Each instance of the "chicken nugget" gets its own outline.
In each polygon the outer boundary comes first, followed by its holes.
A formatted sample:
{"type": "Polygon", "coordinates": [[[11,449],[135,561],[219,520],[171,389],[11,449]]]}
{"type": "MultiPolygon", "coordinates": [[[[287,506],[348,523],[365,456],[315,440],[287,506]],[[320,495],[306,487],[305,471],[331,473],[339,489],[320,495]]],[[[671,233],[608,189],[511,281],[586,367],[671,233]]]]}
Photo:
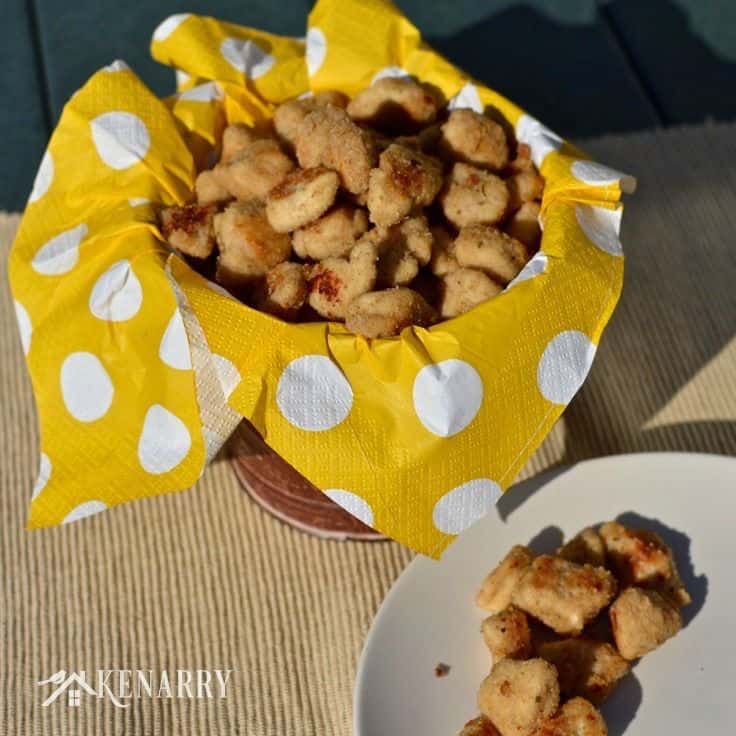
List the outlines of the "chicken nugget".
{"type": "Polygon", "coordinates": [[[424,327],[431,325],[436,319],[436,312],[416,291],[403,287],[365,293],[357,298],[348,306],[346,324],[348,329],[367,338],[391,337],[400,334],[403,329],[412,325],[424,327]]]}
{"type": "Polygon", "coordinates": [[[571,562],[579,564],[589,564],[595,566],[605,566],[606,560],[606,550],[604,542],[602,538],[596,529],[592,527],[587,527],[580,532],[557,550],[556,555],[571,562]]]}
{"type": "Polygon", "coordinates": [[[264,204],[256,199],[245,202],[236,202],[231,204],[221,213],[214,216],[214,229],[220,253],[217,261],[216,280],[226,286],[246,285],[265,275],[269,269],[288,259],[291,249],[288,235],[279,233],[273,230],[266,217],[264,204]]]}
{"type": "Polygon", "coordinates": [[[311,112],[327,105],[332,105],[339,108],[345,108],[349,99],[342,93],[335,91],[323,91],[311,96],[290,100],[277,106],[274,112],[273,121],[275,132],[283,142],[291,149],[295,147],[298,130],[305,117],[311,112]]]}
{"type": "Polygon", "coordinates": [[[534,168],[521,171],[510,176],[506,181],[509,193],[509,200],[508,207],[509,211],[514,211],[520,208],[525,202],[529,202],[541,198],[544,188],[544,180],[540,174],[534,168]]]}
{"type": "Polygon", "coordinates": [[[227,163],[240,155],[254,142],[260,138],[253,129],[242,123],[235,123],[227,126],[223,131],[220,161],[222,163],[227,163]]]}
{"type": "Polygon", "coordinates": [[[198,204],[203,205],[211,204],[224,201],[231,199],[231,195],[225,188],[221,186],[212,170],[203,170],[197,177],[195,183],[195,190],[198,204]]]}
{"type": "Polygon", "coordinates": [[[621,588],[635,585],[656,590],[669,598],[678,605],[683,606],[691,602],[691,598],[683,584],[676,566],[673,552],[658,533],[645,530],[632,530],[615,521],[603,524],[598,531],[605,545],[608,562],[619,580],[621,588]]]}
{"type": "Polygon", "coordinates": [[[226,163],[220,163],[212,170],[217,183],[238,200],[264,199],[272,189],[280,183],[294,168],[293,162],[280,148],[276,141],[269,139],[262,139],[252,143],[237,156],[226,163]]]}
{"type": "Polygon", "coordinates": [[[393,143],[380,154],[379,167],[370,171],[367,203],[371,221],[380,226],[387,227],[397,223],[411,212],[414,208],[430,205],[442,186],[442,167],[438,160],[409,147],[393,143]]]}
{"type": "Polygon", "coordinates": [[[298,169],[290,173],[275,187],[270,191],[266,199],[266,213],[272,227],[278,232],[289,232],[311,223],[319,217],[333,204],[339,185],[339,180],[336,172],[321,166],[310,169],[298,169]]]}
{"type": "Polygon", "coordinates": [[[377,256],[376,246],[367,241],[361,241],[355,245],[350,253],[349,260],[345,258],[328,258],[307,269],[307,280],[309,293],[308,302],[311,307],[325,318],[332,320],[344,320],[349,306],[355,298],[373,289],[375,285],[377,270],[376,266],[377,256]]]}
{"type": "Polygon", "coordinates": [[[531,656],[531,635],[527,617],[524,612],[514,606],[510,606],[504,610],[485,619],[481,625],[481,634],[495,662],[504,658],[525,659],[531,656]]]}
{"type": "Polygon", "coordinates": [[[481,715],[466,722],[462,729],[458,732],[457,736],[499,736],[499,733],[491,721],[483,715],[481,715]]]}
{"type": "Polygon", "coordinates": [[[528,144],[518,143],[516,149],[516,154],[514,158],[510,160],[506,168],[506,173],[510,175],[516,173],[526,170],[533,169],[537,170],[531,158],[531,149],[528,144]]]}
{"type": "Polygon", "coordinates": [[[342,257],[348,254],[358,240],[368,229],[369,224],[366,210],[346,204],[337,204],[320,218],[294,232],[292,237],[292,241],[295,253],[301,258],[305,259],[320,260],[331,257],[342,257]]]}
{"type": "Polygon", "coordinates": [[[360,92],[351,100],[347,107],[348,113],[353,120],[364,124],[368,124],[386,133],[410,133],[433,122],[436,118],[440,103],[435,94],[427,87],[411,79],[388,77],[375,81],[371,86],[360,92]]]}
{"type": "Polygon", "coordinates": [[[213,219],[217,211],[216,205],[204,205],[193,204],[189,205],[170,207],[161,211],[160,216],[161,231],[163,236],[172,247],[184,254],[197,258],[203,259],[209,257],[213,250],[215,243],[213,225],[213,219]]]}
{"type": "Polygon", "coordinates": [[[566,702],[555,715],[545,720],[535,732],[533,736],[607,736],[608,732],[606,724],[600,712],[589,702],[583,698],[577,697],[566,702]]]}
{"type": "Polygon", "coordinates": [[[510,659],[503,659],[496,663],[488,676],[483,680],[478,693],[478,707],[482,714],[491,720],[502,736],[531,736],[544,720],[553,715],[557,710],[559,703],[559,689],[557,673],[554,667],[544,660],[537,658],[523,661],[510,659]]]}
{"type": "Polygon", "coordinates": [[[534,556],[530,550],[521,545],[515,545],[500,562],[484,579],[476,596],[476,605],[480,608],[495,614],[507,608],[511,602],[511,593],[533,561],[534,556]]]}
{"type": "Polygon", "coordinates": [[[581,638],[569,638],[540,644],[537,655],[555,666],[559,675],[560,691],[563,697],[581,696],[598,706],[607,698],[621,679],[629,672],[630,665],[610,643],[581,638]]]}
{"type": "Polygon", "coordinates": [[[422,216],[408,218],[399,224],[386,228],[374,228],[365,236],[377,245],[379,257],[377,287],[382,288],[408,284],[417,276],[420,265],[426,265],[431,257],[432,237],[426,218],[422,216]]]}
{"type": "Polygon", "coordinates": [[[449,221],[458,228],[477,223],[493,225],[501,221],[506,213],[509,203],[509,191],[505,181],[492,173],[464,163],[456,163],[452,169],[439,198],[444,214],[449,221]]]}
{"type": "Polygon", "coordinates": [[[297,263],[286,261],[275,266],[269,270],[257,293],[255,300],[256,307],[262,311],[290,320],[295,318],[299,309],[303,306],[308,294],[307,285],[303,266],[297,263]]]}
{"type": "Polygon", "coordinates": [[[679,608],[669,600],[655,590],[630,587],[623,591],[614,602],[609,611],[615,641],[619,652],[626,660],[634,660],[655,649],[679,632],[682,627],[682,618],[679,608]]]}
{"type": "Polygon", "coordinates": [[[461,267],[442,277],[439,292],[438,308],[443,319],[448,319],[466,313],[476,306],[499,294],[503,291],[503,286],[495,281],[484,272],[474,269],[461,267]]]}
{"type": "Polygon", "coordinates": [[[501,171],[509,162],[509,148],[506,134],[502,126],[488,117],[470,109],[462,108],[453,110],[446,121],[441,127],[440,149],[446,157],[495,171],[501,171]]]}
{"type": "Polygon", "coordinates": [[[337,171],[342,187],[355,195],[367,191],[369,174],[375,159],[374,145],[370,133],[362,129],[353,122],[344,110],[328,104],[307,114],[297,130],[295,148],[298,161],[303,168],[311,168],[322,165],[337,171]]]}
{"type": "Polygon", "coordinates": [[[459,264],[463,267],[480,269],[498,283],[505,285],[515,278],[528,260],[526,249],[522,243],[493,226],[480,224],[473,224],[461,228],[455,241],[455,255],[459,264]]]}
{"type": "Polygon", "coordinates": [[[535,559],[513,591],[511,598],[515,605],[540,620],[559,634],[576,635],[612,600],[616,592],[616,581],[612,574],[603,568],[577,564],[549,555],[542,555],[535,559]]]}
{"type": "Polygon", "coordinates": [[[455,253],[454,238],[445,227],[438,225],[430,229],[433,237],[432,250],[429,266],[431,272],[438,277],[442,277],[460,268],[455,253]]]}
{"type": "Polygon", "coordinates": [[[530,255],[538,250],[542,232],[539,222],[540,206],[539,202],[535,201],[526,202],[509,218],[504,227],[506,233],[520,242],[522,242],[530,255]]]}

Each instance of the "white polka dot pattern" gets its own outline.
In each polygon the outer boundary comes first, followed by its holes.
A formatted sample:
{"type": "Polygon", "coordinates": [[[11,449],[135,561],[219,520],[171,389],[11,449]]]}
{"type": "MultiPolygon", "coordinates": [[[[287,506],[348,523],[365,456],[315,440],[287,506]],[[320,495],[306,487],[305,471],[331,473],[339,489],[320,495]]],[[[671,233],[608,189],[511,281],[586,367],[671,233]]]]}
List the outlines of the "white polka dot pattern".
{"type": "Polygon", "coordinates": [[[286,367],[281,376],[277,386],[276,399],[280,413],[293,425],[306,431],[322,431],[330,429],[341,423],[348,415],[352,407],[353,393],[349,383],[332,360],[325,356],[317,355],[306,355],[291,361],[286,367]]]}
{"type": "Polygon", "coordinates": [[[441,497],[434,507],[432,517],[435,527],[441,532],[454,535],[462,532],[489,512],[500,498],[502,492],[500,486],[490,479],[481,478],[471,480],[460,485],[451,490],[441,497]]]}
{"type": "Polygon", "coordinates": [[[595,355],[596,347],[584,333],[576,330],[569,330],[560,333],[547,344],[538,365],[537,376],[538,389],[546,399],[554,404],[565,405],[569,403],[582,385],[592,365],[595,355]]]}
{"type": "Polygon", "coordinates": [[[483,383],[477,371],[466,361],[455,359],[450,359],[441,362],[424,366],[417,374],[413,387],[413,402],[416,413],[423,425],[432,433],[442,437],[448,437],[459,433],[471,423],[480,409],[483,399],[483,383]]]}
{"type": "Polygon", "coordinates": [[[32,325],[29,314],[23,305],[19,301],[15,300],[14,305],[22,347],[25,355],[28,355],[30,348],[32,333],[32,325]]]}
{"type": "Polygon", "coordinates": [[[530,146],[533,161],[537,167],[541,168],[543,161],[550,152],[559,150],[563,142],[562,138],[531,116],[523,113],[516,125],[516,136],[519,142],[530,146]]]}
{"type": "Polygon", "coordinates": [[[62,522],[64,524],[71,523],[107,510],[108,506],[103,501],[97,500],[91,500],[86,502],[85,502],[76,507],[65,516],[62,522]]]}
{"type": "Polygon", "coordinates": [[[533,278],[545,272],[548,264],[548,259],[545,253],[540,250],[526,263],[524,267],[510,283],[507,288],[511,288],[519,283],[533,278]]]}
{"type": "Polygon", "coordinates": [[[128,260],[124,259],[113,264],[98,278],[94,285],[89,298],[89,307],[92,314],[99,319],[116,322],[129,320],[138,313],[143,301],[143,293],[141,284],[128,260]]]}
{"type": "Polygon", "coordinates": [[[588,205],[576,204],[575,211],[577,222],[588,239],[596,246],[612,256],[623,256],[623,249],[618,235],[621,223],[622,209],[611,209],[588,205]]]}
{"type": "Polygon", "coordinates": [[[208,82],[179,93],[179,99],[186,101],[209,102],[218,101],[222,99],[224,95],[219,85],[215,82],[208,82]]]}
{"type": "Polygon", "coordinates": [[[593,161],[583,160],[578,160],[573,163],[571,167],[571,172],[573,176],[583,183],[593,186],[608,186],[619,182],[622,190],[630,193],[634,191],[636,186],[636,180],[632,177],[605,165],[593,161]]]}
{"type": "Polygon", "coordinates": [[[176,308],[163,334],[159,347],[159,358],[170,367],[179,370],[189,370],[192,366],[189,344],[182,316],[180,310],[176,308]]]}
{"type": "Polygon", "coordinates": [[[483,113],[484,109],[483,105],[480,99],[478,91],[475,85],[469,82],[464,85],[455,96],[448,101],[447,108],[451,110],[464,108],[468,108],[478,113],[483,113]]]}
{"type": "Polygon", "coordinates": [[[266,74],[275,63],[275,58],[263,50],[253,40],[244,40],[230,37],[223,40],[220,47],[221,54],[230,65],[240,72],[244,73],[249,79],[255,80],[266,74]]]}
{"type": "Polygon", "coordinates": [[[114,73],[124,71],[129,71],[130,69],[129,65],[124,61],[119,59],[114,61],[110,64],[102,68],[102,71],[109,73],[114,73]]]}
{"type": "Polygon", "coordinates": [[[154,404],[147,410],[138,444],[138,458],[141,465],[146,472],[157,475],[171,471],[185,459],[191,447],[191,437],[185,424],[175,415],[159,404],[154,404]]]}
{"type": "Polygon", "coordinates": [[[46,453],[41,452],[39,460],[39,468],[38,473],[32,492],[32,500],[36,498],[46,486],[51,476],[52,470],[52,465],[50,459],[46,453]]]}
{"type": "Polygon", "coordinates": [[[190,17],[190,13],[182,13],[180,14],[173,14],[160,23],[154,31],[153,36],[153,40],[157,42],[161,42],[169,38],[174,31],[188,18],[190,17]]]}
{"type": "Polygon", "coordinates": [[[372,78],[371,83],[372,84],[381,79],[386,78],[411,79],[412,75],[407,71],[401,67],[397,66],[388,66],[379,70],[372,78]]]}
{"type": "Polygon", "coordinates": [[[374,516],[371,506],[362,498],[358,495],[352,492],[340,489],[328,489],[323,492],[332,500],[353,516],[368,526],[373,526],[374,516]]]}
{"type": "Polygon", "coordinates": [[[228,398],[240,382],[241,378],[240,374],[237,368],[230,360],[223,356],[213,352],[211,355],[221,387],[226,398],[228,398]]]}
{"type": "Polygon", "coordinates": [[[93,141],[98,154],[104,163],[114,170],[124,170],[134,165],[143,159],[149,150],[151,142],[149,132],[144,123],[139,117],[129,112],[115,111],[101,114],[92,120],[90,124],[93,141]]]}
{"type": "Polygon", "coordinates": [[[306,37],[306,58],[308,73],[310,77],[315,75],[319,70],[324,62],[327,52],[327,43],[324,33],[317,27],[310,27],[307,32],[306,37]]]}
{"type": "Polygon", "coordinates": [[[75,227],[61,233],[49,240],[37,251],[32,260],[31,266],[37,273],[49,276],[59,275],[69,272],[76,264],[79,257],[79,247],[81,242],[88,233],[87,225],[83,223],[75,227]]]}
{"type": "Polygon", "coordinates": [[[111,406],[114,394],[114,386],[107,372],[98,357],[88,352],[76,352],[69,355],[62,364],[60,378],[63,401],[67,410],[76,420],[83,422],[91,422],[102,418],[107,412],[111,406]]]}

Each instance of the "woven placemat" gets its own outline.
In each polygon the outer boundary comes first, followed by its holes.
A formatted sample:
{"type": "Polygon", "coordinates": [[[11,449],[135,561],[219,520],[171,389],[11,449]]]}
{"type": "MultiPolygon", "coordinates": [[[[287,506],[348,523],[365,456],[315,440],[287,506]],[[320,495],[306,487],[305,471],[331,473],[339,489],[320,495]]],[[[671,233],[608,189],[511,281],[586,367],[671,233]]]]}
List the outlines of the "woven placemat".
{"type": "MultiPolygon", "coordinates": [[[[194,490],[131,504],[62,528],[25,532],[25,514],[38,460],[34,409],[7,287],[6,253],[18,220],[14,215],[0,217],[0,380],[1,384],[0,545],[0,731],[4,734],[166,734],[246,734],[250,736],[343,736],[350,733],[352,684],[360,647],[379,602],[412,555],[395,543],[324,542],[287,527],[250,502],[226,461],[217,459],[194,490]],[[48,689],[35,683],[57,671],[95,670],[106,668],[168,670],[217,668],[234,670],[226,700],[132,699],[124,710],[107,700],[83,699],[80,707],[69,707],[62,699],[42,708],[48,689]]],[[[736,341],[733,337],[736,296],[732,278],[736,268],[736,168],[736,126],[721,125],[599,139],[585,145],[596,157],[640,177],[640,187],[625,213],[623,239],[628,257],[624,296],[600,347],[589,381],[524,471],[525,478],[554,465],[612,453],[658,450],[685,450],[736,454],[736,341]]]]}

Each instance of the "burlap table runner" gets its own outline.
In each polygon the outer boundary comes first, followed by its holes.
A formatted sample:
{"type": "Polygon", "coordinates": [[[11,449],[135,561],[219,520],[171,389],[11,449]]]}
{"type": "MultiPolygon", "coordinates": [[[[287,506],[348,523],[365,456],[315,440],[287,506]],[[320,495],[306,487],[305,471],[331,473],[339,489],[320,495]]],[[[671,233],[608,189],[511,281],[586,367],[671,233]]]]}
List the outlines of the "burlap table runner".
{"type": "MultiPolygon", "coordinates": [[[[412,555],[394,543],[341,543],[320,541],[285,527],[254,506],[240,489],[226,461],[217,459],[193,491],[134,503],[66,527],[29,532],[23,530],[27,504],[37,465],[37,427],[5,275],[7,251],[18,217],[0,216],[1,269],[0,340],[1,392],[0,549],[2,572],[0,611],[0,734],[154,734],[342,735],[350,733],[352,684],[360,646],[383,595],[412,555]],[[49,692],[35,683],[59,670],[92,672],[103,668],[164,670],[221,668],[234,670],[226,700],[132,699],[124,710],[106,700],[84,699],[80,707],[69,707],[63,698],[45,708],[40,705],[49,692]]],[[[736,166],[736,126],[720,125],[599,139],[584,146],[599,159],[640,176],[640,188],[625,214],[623,237],[628,259],[623,299],[604,338],[587,384],[522,474],[527,477],[554,465],[612,453],[659,450],[684,450],[736,454],[736,288],[736,166]]]]}

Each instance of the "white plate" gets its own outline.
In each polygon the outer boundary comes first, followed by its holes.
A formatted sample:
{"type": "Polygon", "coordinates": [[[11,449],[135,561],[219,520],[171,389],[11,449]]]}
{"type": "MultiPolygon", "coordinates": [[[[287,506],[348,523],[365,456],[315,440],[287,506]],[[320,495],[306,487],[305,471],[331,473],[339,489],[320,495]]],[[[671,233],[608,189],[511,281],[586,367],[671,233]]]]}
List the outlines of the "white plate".
{"type": "Polygon", "coordinates": [[[375,619],[360,660],[355,691],[354,736],[453,736],[477,711],[475,700],[478,685],[489,670],[490,658],[478,632],[483,613],[474,607],[474,595],[481,580],[514,543],[530,543],[538,551],[551,551],[560,541],[560,530],[570,536],[586,525],[614,518],[658,531],[674,547],[680,571],[695,602],[684,610],[686,626],[679,635],[640,661],[602,708],[611,735],[716,736],[730,731],[736,694],[736,459],[692,454],[649,454],[603,458],[550,473],[516,487],[502,497],[497,509],[461,535],[439,562],[418,556],[395,583],[375,619]],[[436,678],[435,666],[441,662],[451,666],[448,676],[436,678]]]}

